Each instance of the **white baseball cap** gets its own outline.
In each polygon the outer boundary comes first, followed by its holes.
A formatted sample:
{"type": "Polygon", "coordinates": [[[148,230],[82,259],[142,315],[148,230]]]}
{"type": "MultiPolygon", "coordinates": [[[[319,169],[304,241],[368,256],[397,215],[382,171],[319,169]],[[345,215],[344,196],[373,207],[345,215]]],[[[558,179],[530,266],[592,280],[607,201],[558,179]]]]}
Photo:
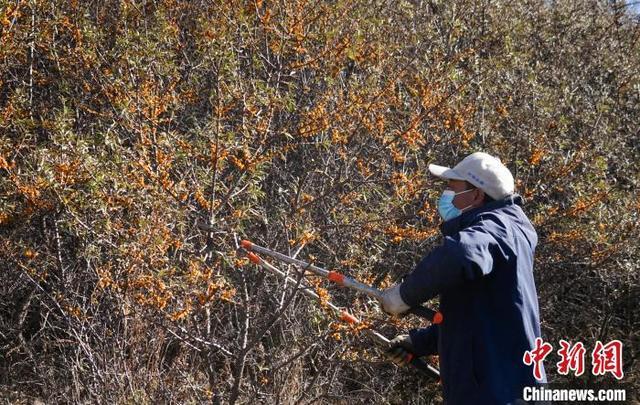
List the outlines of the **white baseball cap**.
{"type": "Polygon", "coordinates": [[[475,152],[465,158],[453,168],[446,167],[433,164],[429,164],[429,171],[434,175],[442,179],[449,180],[458,180],[467,181],[483,191],[494,199],[498,200],[514,193],[514,179],[511,173],[507,167],[503,165],[499,158],[495,157],[483,152],[475,152]]]}

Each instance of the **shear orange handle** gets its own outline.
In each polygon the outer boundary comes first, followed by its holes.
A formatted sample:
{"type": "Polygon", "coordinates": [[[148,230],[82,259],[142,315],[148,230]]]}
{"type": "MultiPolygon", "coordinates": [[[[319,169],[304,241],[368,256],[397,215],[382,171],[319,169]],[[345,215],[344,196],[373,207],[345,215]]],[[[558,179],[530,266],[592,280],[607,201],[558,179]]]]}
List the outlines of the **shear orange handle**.
{"type": "Polygon", "coordinates": [[[439,324],[442,323],[443,319],[443,317],[442,313],[438,311],[434,314],[432,322],[435,324],[439,324]]]}
{"type": "Polygon", "coordinates": [[[441,312],[437,312],[429,308],[422,306],[417,306],[409,309],[407,312],[423,318],[427,319],[434,324],[439,324],[443,322],[443,316],[441,312]]]}
{"type": "Polygon", "coordinates": [[[338,272],[334,271],[330,271],[327,277],[330,281],[334,282],[340,285],[344,285],[345,276],[342,274],[338,272]]]}
{"type": "Polygon", "coordinates": [[[358,324],[359,322],[359,320],[357,318],[345,311],[342,311],[340,315],[340,319],[345,322],[351,324],[358,324]]]}
{"type": "Polygon", "coordinates": [[[261,260],[260,257],[255,254],[251,252],[247,252],[247,256],[252,263],[259,265],[261,264],[261,260]]]}

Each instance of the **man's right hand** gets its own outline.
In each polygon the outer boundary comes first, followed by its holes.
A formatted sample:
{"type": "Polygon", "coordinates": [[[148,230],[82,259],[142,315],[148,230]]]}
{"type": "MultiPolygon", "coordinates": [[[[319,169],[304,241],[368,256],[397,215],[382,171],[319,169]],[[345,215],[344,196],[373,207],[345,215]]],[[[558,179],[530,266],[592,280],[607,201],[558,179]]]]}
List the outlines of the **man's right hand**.
{"type": "Polygon", "coordinates": [[[403,366],[409,363],[414,357],[414,348],[410,336],[405,334],[406,335],[399,335],[397,336],[389,342],[389,347],[386,353],[387,357],[394,363],[400,366],[403,366]]]}

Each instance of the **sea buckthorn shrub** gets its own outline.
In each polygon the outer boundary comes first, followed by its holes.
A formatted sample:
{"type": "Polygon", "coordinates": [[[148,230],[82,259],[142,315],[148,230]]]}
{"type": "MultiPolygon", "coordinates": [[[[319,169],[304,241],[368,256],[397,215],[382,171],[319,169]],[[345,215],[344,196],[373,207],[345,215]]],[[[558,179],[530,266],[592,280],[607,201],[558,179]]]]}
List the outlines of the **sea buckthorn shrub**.
{"type": "MultiPolygon", "coordinates": [[[[245,1],[126,0],[90,1],[0,0],[0,394],[11,401],[80,402],[226,402],[423,403],[440,399],[440,387],[409,369],[392,366],[361,329],[373,327],[389,337],[424,324],[415,318],[388,319],[372,300],[310,276],[303,280],[294,268],[272,262],[291,277],[292,286],[260,269],[243,256],[238,244],[243,238],[383,288],[398,282],[439,240],[439,219],[435,206],[443,184],[427,174],[428,163],[451,165],[478,149],[499,156],[511,170],[539,236],[535,267],[544,337],[551,342],[620,339],[624,344],[625,382],[638,389],[638,254],[639,70],[638,19],[623,2],[391,1],[245,1]],[[366,320],[361,327],[346,327],[331,317],[329,300],[366,320]],[[316,304],[298,291],[306,285],[321,297],[316,304]]],[[[546,366],[554,382],[584,381],[555,374],[551,355],[546,366]]]]}

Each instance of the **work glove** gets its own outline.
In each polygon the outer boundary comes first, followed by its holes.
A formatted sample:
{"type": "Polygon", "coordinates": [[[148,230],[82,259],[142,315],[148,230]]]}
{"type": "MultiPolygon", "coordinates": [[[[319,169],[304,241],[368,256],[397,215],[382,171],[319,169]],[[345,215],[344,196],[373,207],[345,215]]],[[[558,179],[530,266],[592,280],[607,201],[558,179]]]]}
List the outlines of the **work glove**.
{"type": "Polygon", "coordinates": [[[381,296],[380,301],[382,308],[385,312],[389,314],[396,315],[403,313],[410,309],[410,307],[403,300],[400,294],[400,284],[396,284],[396,285],[387,289],[383,291],[381,296]]]}
{"type": "Polygon", "coordinates": [[[397,336],[389,342],[389,347],[386,353],[387,357],[394,363],[399,366],[403,366],[409,363],[413,358],[414,349],[412,341],[409,335],[404,334],[397,336]]]}

